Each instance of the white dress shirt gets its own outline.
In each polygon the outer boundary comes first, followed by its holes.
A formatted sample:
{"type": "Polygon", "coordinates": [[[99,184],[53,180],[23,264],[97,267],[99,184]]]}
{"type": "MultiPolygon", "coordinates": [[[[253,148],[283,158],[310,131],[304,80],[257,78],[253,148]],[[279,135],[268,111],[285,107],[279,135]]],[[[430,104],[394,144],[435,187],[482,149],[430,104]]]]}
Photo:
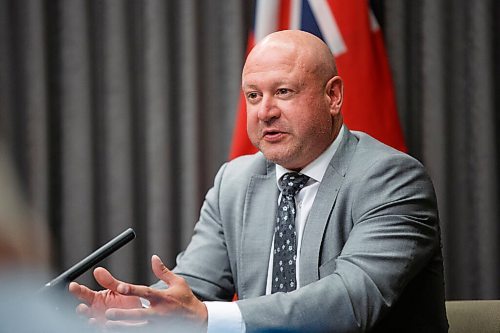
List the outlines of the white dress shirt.
{"type": "MultiPolygon", "coordinates": [[[[300,288],[300,254],[302,237],[304,228],[320,184],[323,178],[327,168],[340,143],[344,130],[343,125],[336,138],[330,146],[317,158],[300,171],[300,173],[310,177],[304,188],[300,190],[295,197],[296,207],[296,218],[295,222],[298,242],[297,247],[298,250],[296,262],[296,268],[297,288],[300,288]]],[[[203,303],[207,306],[208,314],[208,326],[207,333],[214,333],[218,332],[227,333],[245,333],[246,331],[242,316],[236,302],[213,302],[207,301],[203,303]]],[[[274,238],[271,247],[266,288],[266,294],[271,294],[273,262],[274,238]]],[[[277,187],[281,189],[279,185],[279,179],[286,173],[292,171],[276,164],[276,177],[277,187]]],[[[281,198],[281,193],[278,199],[278,205],[281,198]]]]}

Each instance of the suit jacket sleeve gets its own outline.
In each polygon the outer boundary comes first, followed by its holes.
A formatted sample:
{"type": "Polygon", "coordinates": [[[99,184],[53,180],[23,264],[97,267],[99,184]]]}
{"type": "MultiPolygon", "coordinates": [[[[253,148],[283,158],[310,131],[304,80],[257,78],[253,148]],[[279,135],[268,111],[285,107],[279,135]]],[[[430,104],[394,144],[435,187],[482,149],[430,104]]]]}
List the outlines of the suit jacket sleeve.
{"type": "MultiPolygon", "coordinates": [[[[219,208],[219,204],[220,186],[226,166],[223,164],[215,178],[214,185],[207,193],[203,205],[201,209],[200,218],[194,229],[192,238],[186,250],[180,253],[177,258],[177,265],[173,270],[173,272],[185,278],[197,297],[202,300],[217,301],[224,301],[231,300],[235,292],[233,275],[228,254],[228,250],[224,232],[220,217],[219,208]]],[[[151,287],[160,288],[167,288],[163,281],[159,281],[151,287]]]]}

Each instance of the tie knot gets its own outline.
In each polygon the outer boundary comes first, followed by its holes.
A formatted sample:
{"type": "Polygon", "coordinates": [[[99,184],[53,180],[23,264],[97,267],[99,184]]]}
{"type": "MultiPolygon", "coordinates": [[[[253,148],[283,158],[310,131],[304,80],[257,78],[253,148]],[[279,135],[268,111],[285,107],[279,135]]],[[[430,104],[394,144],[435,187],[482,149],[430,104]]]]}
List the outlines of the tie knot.
{"type": "Polygon", "coordinates": [[[309,179],[309,177],[305,175],[300,174],[296,172],[291,172],[283,175],[280,181],[280,187],[281,185],[283,195],[288,196],[294,196],[302,189],[309,179]]]}

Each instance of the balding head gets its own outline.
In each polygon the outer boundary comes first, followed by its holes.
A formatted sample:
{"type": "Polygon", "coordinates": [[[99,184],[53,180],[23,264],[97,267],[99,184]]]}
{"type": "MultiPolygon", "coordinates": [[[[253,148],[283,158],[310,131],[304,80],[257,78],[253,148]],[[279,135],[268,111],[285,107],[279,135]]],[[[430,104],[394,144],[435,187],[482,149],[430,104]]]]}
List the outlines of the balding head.
{"type": "Polygon", "coordinates": [[[288,53],[304,71],[316,75],[321,82],[327,80],[338,74],[333,55],[328,47],[321,39],[310,33],[298,30],[284,30],[269,34],[250,51],[243,72],[244,75],[247,64],[253,64],[266,58],[262,56],[272,52],[288,53]]]}

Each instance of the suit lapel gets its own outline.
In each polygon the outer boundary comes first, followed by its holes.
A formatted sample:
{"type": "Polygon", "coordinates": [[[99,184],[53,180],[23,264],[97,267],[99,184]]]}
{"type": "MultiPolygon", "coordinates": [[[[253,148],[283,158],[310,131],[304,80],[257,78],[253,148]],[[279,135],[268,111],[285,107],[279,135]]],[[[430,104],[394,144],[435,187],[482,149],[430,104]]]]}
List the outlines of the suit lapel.
{"type": "Polygon", "coordinates": [[[305,226],[302,241],[300,265],[300,285],[304,286],[319,279],[319,257],[324,233],[335,202],[342,183],[357,144],[357,140],[346,127],[343,138],[326,171],[317,193],[305,226]]]}
{"type": "Polygon", "coordinates": [[[240,298],[246,298],[260,296],[265,294],[270,252],[274,226],[278,196],[278,189],[276,185],[275,167],[273,163],[268,163],[266,175],[256,175],[251,178],[247,191],[246,196],[241,247],[240,273],[241,275],[239,290],[240,298]]]}

